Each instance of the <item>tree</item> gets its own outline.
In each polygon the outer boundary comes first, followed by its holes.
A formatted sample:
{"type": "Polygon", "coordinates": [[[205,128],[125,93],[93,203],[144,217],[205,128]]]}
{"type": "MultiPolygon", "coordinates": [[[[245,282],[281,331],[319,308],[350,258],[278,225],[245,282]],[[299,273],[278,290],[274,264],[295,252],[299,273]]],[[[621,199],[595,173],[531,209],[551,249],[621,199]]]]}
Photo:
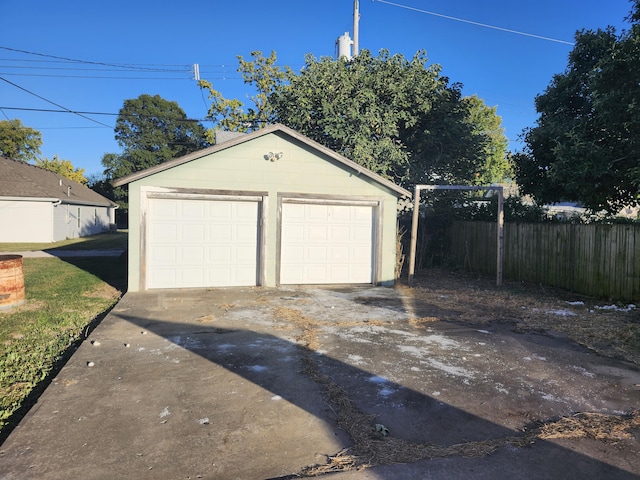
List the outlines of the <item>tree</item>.
{"type": "Polygon", "coordinates": [[[486,150],[491,140],[484,127],[474,126],[471,111],[479,108],[480,101],[463,101],[460,84],[449,84],[449,79],[441,75],[441,66],[435,65],[427,66],[426,52],[420,51],[409,61],[399,54],[391,55],[385,49],[375,58],[368,50],[363,50],[349,62],[343,58],[336,61],[328,58],[317,60],[312,56],[307,56],[305,66],[299,75],[290,76],[288,84],[280,86],[269,98],[272,103],[278,120],[314,139],[377,173],[407,186],[418,183],[476,183],[489,179],[486,150]]]}
{"type": "Polygon", "coordinates": [[[497,113],[497,107],[489,107],[476,95],[462,99],[469,107],[469,122],[472,126],[473,134],[484,136],[486,139],[484,150],[486,161],[482,173],[479,173],[479,183],[485,185],[497,181],[502,181],[513,176],[513,166],[509,158],[506,157],[507,151],[508,141],[505,135],[501,117],[497,113]]]}
{"type": "MultiPolygon", "coordinates": [[[[115,138],[123,150],[121,154],[107,153],[102,158],[105,180],[111,182],[115,179],[143,170],[206,147],[205,130],[201,124],[188,118],[178,103],[166,100],[157,95],[144,94],[135,99],[126,100],[118,115],[115,128],[115,138]]],[[[127,209],[126,190],[117,187],[114,191],[114,200],[118,202],[123,209],[127,209]]]]}
{"type": "Polygon", "coordinates": [[[579,201],[592,210],[606,210],[613,213],[624,207],[638,202],[640,191],[640,68],[640,0],[636,0],[628,19],[632,22],[631,29],[620,34],[612,27],[577,32],[575,45],[570,54],[566,71],[554,76],[544,93],[536,97],[536,108],[540,116],[533,127],[524,131],[525,151],[514,156],[517,180],[523,192],[532,195],[542,204],[564,200],[579,201]]]}
{"type": "Polygon", "coordinates": [[[477,183],[501,180],[509,165],[504,155],[506,142],[499,117],[478,98],[463,99],[460,84],[450,85],[448,78],[442,76],[438,65],[428,66],[425,52],[418,52],[411,61],[383,50],[377,58],[365,49],[358,56],[351,60],[307,57],[304,68],[297,74],[290,69],[277,67],[275,52],[265,59],[260,52],[252,52],[253,61],[246,61],[240,56],[240,70],[246,83],[254,86],[258,93],[251,98],[256,107],[244,112],[242,102],[226,99],[207,82],[201,82],[201,87],[209,89],[212,105],[208,114],[218,122],[218,128],[247,131],[275,122],[283,123],[381,175],[405,185],[430,182],[449,183],[477,183]]]}
{"type": "Polygon", "coordinates": [[[24,126],[18,118],[13,120],[4,120],[0,121],[0,154],[13,159],[26,162],[36,160],[41,153],[40,148],[43,142],[40,132],[29,127],[24,126]]]}
{"type": "Polygon", "coordinates": [[[148,168],[207,146],[204,128],[198,123],[189,119],[177,103],[166,100],[158,95],[143,94],[136,99],[126,100],[118,116],[115,128],[115,138],[123,150],[122,154],[108,157],[108,161],[102,163],[108,170],[108,177],[116,178],[148,168]]]}
{"type": "Polygon", "coordinates": [[[85,185],[89,182],[84,175],[84,169],[79,168],[75,168],[69,160],[60,160],[56,154],[52,159],[43,158],[35,160],[35,164],[40,167],[56,173],[69,179],[85,185]]]}
{"type": "MultiPolygon", "coordinates": [[[[272,105],[269,98],[289,77],[293,73],[289,67],[280,68],[276,65],[277,55],[273,50],[269,57],[264,57],[260,51],[254,51],[250,54],[253,60],[245,60],[242,56],[238,56],[239,64],[238,72],[242,75],[245,84],[256,86],[256,94],[249,98],[256,108],[250,108],[245,112],[243,108],[244,103],[236,99],[225,99],[220,92],[214,89],[212,83],[205,80],[199,82],[200,88],[209,90],[209,98],[212,102],[207,116],[217,123],[217,128],[233,131],[246,132],[255,130],[276,121],[272,105]]],[[[213,144],[215,129],[208,132],[208,140],[213,144]]]]}

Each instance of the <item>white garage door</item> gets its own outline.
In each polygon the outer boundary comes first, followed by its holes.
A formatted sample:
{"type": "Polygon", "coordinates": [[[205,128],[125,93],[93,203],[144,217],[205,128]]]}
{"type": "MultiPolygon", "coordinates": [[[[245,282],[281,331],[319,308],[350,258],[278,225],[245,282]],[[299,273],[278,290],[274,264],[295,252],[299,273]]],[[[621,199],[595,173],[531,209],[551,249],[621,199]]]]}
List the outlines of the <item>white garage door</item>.
{"type": "Polygon", "coordinates": [[[206,200],[151,198],[148,204],[148,216],[147,269],[146,276],[147,288],[190,288],[224,286],[253,286],[257,284],[258,274],[258,227],[259,201],[206,200]]]}
{"type": "Polygon", "coordinates": [[[282,203],[280,274],[280,284],[328,284],[351,283],[373,283],[373,207],[367,206],[282,203]]]}

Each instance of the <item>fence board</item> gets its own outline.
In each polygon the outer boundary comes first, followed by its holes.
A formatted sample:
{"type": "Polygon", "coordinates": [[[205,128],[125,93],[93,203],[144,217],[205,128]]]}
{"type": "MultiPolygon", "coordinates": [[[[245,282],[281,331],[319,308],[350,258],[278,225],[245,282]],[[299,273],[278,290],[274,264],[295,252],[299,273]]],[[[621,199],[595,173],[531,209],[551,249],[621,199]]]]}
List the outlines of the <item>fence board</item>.
{"type": "MultiPolygon", "coordinates": [[[[580,293],[619,300],[630,301],[640,300],[640,225],[581,225],[559,224],[518,224],[506,223],[505,227],[504,276],[509,279],[547,284],[580,293]]],[[[481,273],[496,274],[496,225],[492,222],[454,222],[449,229],[449,257],[452,262],[466,270],[481,273]]]]}

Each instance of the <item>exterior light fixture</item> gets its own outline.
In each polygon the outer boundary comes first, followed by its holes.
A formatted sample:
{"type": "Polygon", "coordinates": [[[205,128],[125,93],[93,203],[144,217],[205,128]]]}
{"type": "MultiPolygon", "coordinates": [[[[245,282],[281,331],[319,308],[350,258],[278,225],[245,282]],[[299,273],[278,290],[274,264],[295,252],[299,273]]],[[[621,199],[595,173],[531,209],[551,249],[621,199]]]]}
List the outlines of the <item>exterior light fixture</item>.
{"type": "Polygon", "coordinates": [[[283,152],[273,153],[275,152],[269,152],[268,154],[264,155],[265,160],[267,160],[273,162],[280,159],[284,155],[283,152]]]}

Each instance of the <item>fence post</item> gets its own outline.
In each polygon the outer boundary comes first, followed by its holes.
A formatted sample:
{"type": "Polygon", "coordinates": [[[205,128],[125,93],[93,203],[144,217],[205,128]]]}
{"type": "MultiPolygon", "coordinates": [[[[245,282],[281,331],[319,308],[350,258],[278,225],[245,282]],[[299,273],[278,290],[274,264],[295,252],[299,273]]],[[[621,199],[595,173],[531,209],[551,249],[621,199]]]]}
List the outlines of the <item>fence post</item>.
{"type": "Polygon", "coordinates": [[[414,193],[414,205],[412,215],[411,244],[410,242],[409,272],[408,282],[410,287],[413,287],[413,282],[415,270],[415,262],[417,243],[417,239],[419,215],[420,193],[420,185],[416,185],[414,193]]]}
{"type": "Polygon", "coordinates": [[[497,229],[497,249],[496,282],[497,286],[502,286],[503,280],[503,269],[504,247],[504,195],[502,187],[496,187],[498,192],[498,206],[497,229]]]}

